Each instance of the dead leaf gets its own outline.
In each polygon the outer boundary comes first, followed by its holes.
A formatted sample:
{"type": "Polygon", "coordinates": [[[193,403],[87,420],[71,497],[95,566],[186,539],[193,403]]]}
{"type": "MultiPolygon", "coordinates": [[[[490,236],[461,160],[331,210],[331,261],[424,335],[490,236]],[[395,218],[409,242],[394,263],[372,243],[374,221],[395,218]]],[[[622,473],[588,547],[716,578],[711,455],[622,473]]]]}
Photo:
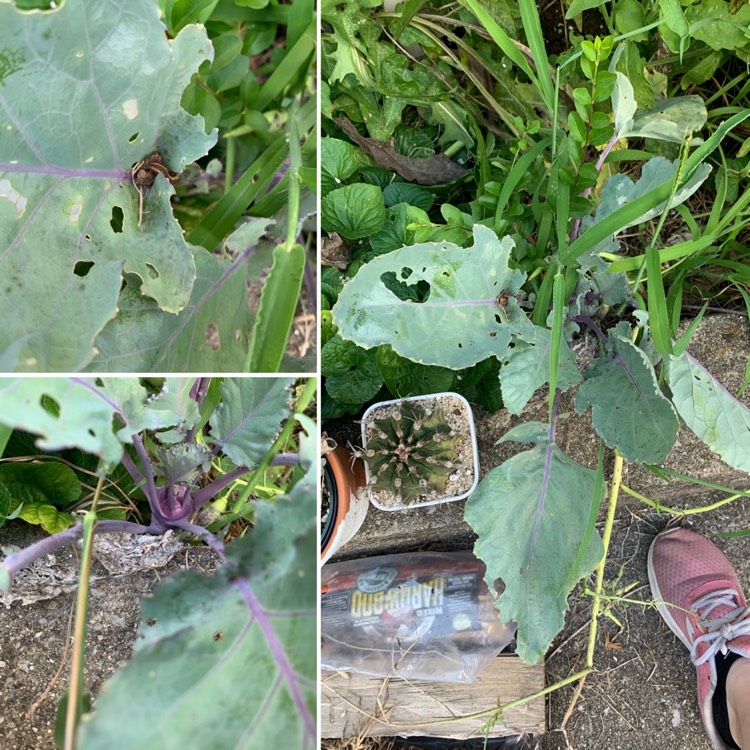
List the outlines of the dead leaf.
{"type": "Polygon", "coordinates": [[[446,184],[465,176],[471,171],[461,167],[444,154],[440,154],[425,158],[414,158],[403,155],[398,152],[392,142],[384,142],[365,137],[359,134],[354,125],[345,117],[334,120],[347,134],[354,143],[371,155],[378,166],[395,172],[407,181],[429,186],[446,184]]]}
{"type": "Polygon", "coordinates": [[[321,261],[322,265],[331,266],[341,270],[346,270],[349,264],[351,257],[351,249],[346,241],[337,232],[331,232],[329,236],[323,238],[321,246],[321,261]]]}
{"type": "Polygon", "coordinates": [[[611,637],[610,637],[609,633],[605,632],[605,648],[612,650],[618,651],[622,651],[622,644],[618,642],[611,637]]]}

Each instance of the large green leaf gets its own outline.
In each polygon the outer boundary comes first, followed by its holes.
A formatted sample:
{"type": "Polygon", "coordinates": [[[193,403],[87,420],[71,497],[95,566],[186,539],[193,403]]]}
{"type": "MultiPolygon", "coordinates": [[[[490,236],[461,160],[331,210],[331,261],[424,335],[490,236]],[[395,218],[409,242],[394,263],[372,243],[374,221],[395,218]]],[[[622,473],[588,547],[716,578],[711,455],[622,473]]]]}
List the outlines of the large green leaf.
{"type": "Polygon", "coordinates": [[[717,453],[731,466],[750,473],[750,410],[740,402],[707,370],[685,351],[679,356],[669,356],[669,381],[675,407],[689,428],[713,451],[717,453]]]}
{"type": "Polygon", "coordinates": [[[453,371],[443,368],[421,365],[410,361],[398,355],[389,346],[380,346],[376,352],[376,360],[378,368],[390,392],[398,397],[433,394],[450,390],[454,381],[455,375],[453,371]]]}
{"type": "MultiPolygon", "coordinates": [[[[551,335],[547,329],[538,328],[536,341],[533,347],[520,341],[509,354],[509,362],[503,366],[500,375],[500,381],[504,406],[511,413],[519,415],[536,390],[549,382],[550,368],[551,335]]],[[[581,381],[581,375],[578,369],[575,355],[565,341],[561,341],[556,387],[564,391],[581,381]]]]}
{"type": "Polygon", "coordinates": [[[464,249],[447,242],[417,244],[382,255],[362,267],[354,279],[345,285],[333,310],[333,323],[339,327],[340,335],[367,349],[387,342],[398,354],[423,364],[438,365],[458,369],[470,366],[490,356],[504,357],[513,336],[532,343],[536,335],[535,329],[514,298],[525,278],[524,274],[507,266],[514,241],[507,237],[500,241],[490,229],[481,225],[474,225],[474,246],[464,249]],[[505,307],[497,303],[501,292],[508,292],[505,307]]]}
{"type": "Polygon", "coordinates": [[[290,413],[290,388],[295,378],[232,378],[224,381],[221,386],[223,400],[211,417],[211,437],[222,446],[222,451],[238,465],[254,467],[262,460],[280,431],[280,424],[290,413]]]}
{"type": "Polygon", "coordinates": [[[330,339],[323,348],[321,354],[321,372],[326,378],[326,391],[336,400],[347,403],[364,403],[375,396],[383,384],[384,379],[377,365],[376,352],[364,350],[349,341],[345,341],[338,335],[330,339]]]}
{"type": "Polygon", "coordinates": [[[138,748],[180,749],[193,747],[244,750],[276,747],[294,750],[313,750],[316,740],[317,647],[316,642],[316,563],[318,552],[316,514],[317,474],[314,460],[305,476],[289,494],[272,503],[257,503],[254,527],[246,536],[228,547],[228,560],[213,576],[185,572],[164,581],[153,598],[143,601],[141,615],[144,620],[131,662],[111,680],[97,700],[96,713],[81,726],[80,743],[81,750],[134,750],[138,748]],[[128,707],[128,721],[123,721],[123,705],[128,707]]]}
{"type": "Polygon", "coordinates": [[[171,211],[170,198],[174,191],[161,174],[145,196],[143,219],[139,227],[139,196],[130,179],[131,166],[158,150],[167,166],[177,172],[208,151],[216,136],[204,134],[203,120],[180,109],[181,94],[202,61],[213,55],[204,29],[189,25],[171,42],[166,38],[155,0],[102,0],[93,5],[82,0],[66,0],[59,9],[46,13],[20,13],[10,2],[0,2],[0,23],[6,43],[0,105],[0,277],[4,281],[0,304],[0,364],[6,369],[37,371],[80,370],[94,356],[93,337],[116,312],[123,270],[140,278],[140,293],[173,314],[187,305],[196,271],[191,252],[171,211]]]}
{"type": "Polygon", "coordinates": [[[661,392],[652,366],[646,354],[629,340],[611,332],[609,337],[606,354],[594,361],[585,374],[585,379],[576,396],[575,407],[580,414],[592,405],[592,423],[598,433],[610,447],[617,448],[627,461],[662,463],[675,445],[680,423],[671,403],[661,392]]]}
{"type": "Polygon", "coordinates": [[[249,327],[250,315],[246,297],[244,262],[239,260],[232,264],[203,250],[194,252],[197,274],[188,305],[177,315],[166,312],[154,301],[145,298],[139,293],[140,283],[133,277],[128,278],[120,299],[117,315],[96,338],[97,355],[87,368],[93,372],[244,372],[247,353],[247,343],[242,331],[249,327]]]}
{"type": "Polygon", "coordinates": [[[39,435],[37,446],[42,449],[51,451],[74,447],[98,456],[111,463],[119,461],[122,455],[122,447],[112,430],[112,422],[116,405],[102,398],[92,389],[90,382],[56,378],[19,378],[15,379],[0,379],[0,422],[39,435]],[[59,408],[59,414],[54,414],[47,410],[42,400],[43,396],[50,397],[59,408]]]}
{"type": "MultiPolygon", "coordinates": [[[[573,461],[554,444],[544,440],[533,448],[516,455],[488,473],[466,503],[465,518],[479,536],[474,548],[475,553],[486,565],[485,580],[493,591],[496,579],[502,579],[506,588],[496,602],[502,621],[514,620],[518,625],[518,653],[526,662],[535,663],[541,659],[555,636],[563,628],[568,594],[579,579],[591,572],[604,553],[600,537],[595,531],[586,549],[580,554],[592,501],[601,502],[603,491],[595,499],[596,473],[573,461]]],[[[525,426],[527,434],[507,434],[504,439],[534,440],[542,437],[539,424],[525,426]]]]}
{"type": "Polygon", "coordinates": [[[0,378],[0,422],[40,436],[36,444],[38,448],[48,451],[75,448],[102,458],[107,463],[119,463],[123,452],[122,444],[131,442],[133,434],[145,429],[159,429],[181,424],[181,415],[173,409],[174,402],[168,394],[151,397],[136,378],[106,379],[100,387],[94,378],[0,378]],[[119,414],[118,421],[114,421],[114,414],[119,414]]]}
{"type": "Polygon", "coordinates": [[[336,232],[348,239],[359,239],[373,234],[382,228],[385,218],[385,209],[383,195],[380,189],[375,186],[362,183],[357,183],[331,191],[323,197],[321,207],[323,219],[323,228],[328,232],[336,232]]]}

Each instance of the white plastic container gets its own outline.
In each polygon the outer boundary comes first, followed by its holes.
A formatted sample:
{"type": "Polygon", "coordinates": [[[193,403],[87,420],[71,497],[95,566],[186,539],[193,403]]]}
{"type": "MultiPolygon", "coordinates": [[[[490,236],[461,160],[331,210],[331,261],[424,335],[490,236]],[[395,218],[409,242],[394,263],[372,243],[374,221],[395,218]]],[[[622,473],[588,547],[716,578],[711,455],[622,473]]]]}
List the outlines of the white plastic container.
{"type": "MultiPolygon", "coordinates": [[[[468,433],[465,438],[469,444],[463,446],[459,445],[458,451],[463,450],[472,457],[472,466],[468,467],[468,462],[464,461],[462,469],[458,469],[457,474],[464,472],[464,477],[460,477],[463,484],[470,482],[470,486],[454,494],[418,502],[402,504],[385,505],[375,497],[371,487],[367,486],[366,491],[372,504],[381,510],[388,511],[408,510],[414,508],[462,500],[468,497],[475,489],[479,480],[479,467],[478,452],[473,414],[470,406],[467,400],[459,394],[451,392],[445,392],[436,394],[395,399],[374,404],[365,411],[361,423],[362,445],[365,450],[367,446],[367,425],[372,413],[395,404],[423,401],[435,401],[437,408],[450,408],[450,403],[441,404],[440,401],[453,401],[455,406],[460,407],[468,427],[468,433]]],[[[365,472],[368,484],[370,480],[370,470],[365,459],[365,472]]],[[[448,414],[448,421],[455,420],[454,415],[448,414]]]]}

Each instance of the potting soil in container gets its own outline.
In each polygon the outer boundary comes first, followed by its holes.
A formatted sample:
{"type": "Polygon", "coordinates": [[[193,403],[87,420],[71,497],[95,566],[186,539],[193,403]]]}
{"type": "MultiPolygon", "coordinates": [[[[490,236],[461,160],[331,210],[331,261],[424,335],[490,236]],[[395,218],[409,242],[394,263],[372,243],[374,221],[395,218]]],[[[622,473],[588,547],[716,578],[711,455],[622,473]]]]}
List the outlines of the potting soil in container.
{"type": "Polygon", "coordinates": [[[325,565],[322,571],[321,665],[325,670],[358,672],[378,676],[393,675],[411,679],[459,682],[470,682],[512,641],[515,627],[499,622],[492,597],[483,580],[484,566],[469,552],[421,552],[376,557],[325,565]]]}

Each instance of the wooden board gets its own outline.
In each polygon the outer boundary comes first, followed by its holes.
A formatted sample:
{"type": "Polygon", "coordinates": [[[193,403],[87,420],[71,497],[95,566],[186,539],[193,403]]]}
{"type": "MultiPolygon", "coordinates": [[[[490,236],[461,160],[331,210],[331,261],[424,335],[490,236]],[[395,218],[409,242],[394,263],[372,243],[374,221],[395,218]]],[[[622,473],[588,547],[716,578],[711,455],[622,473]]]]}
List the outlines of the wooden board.
{"type": "Polygon", "coordinates": [[[540,733],[545,731],[545,698],[539,698],[507,711],[503,721],[496,722],[488,732],[482,731],[489,716],[462,719],[446,723],[446,719],[474,714],[538,692],[544,688],[544,664],[529,666],[513,655],[499,657],[471,684],[441,683],[372,677],[358,674],[323,672],[321,683],[321,737],[340,739],[361,736],[429,736],[462,739],[471,735],[491,737],[525,733],[540,733]]]}

